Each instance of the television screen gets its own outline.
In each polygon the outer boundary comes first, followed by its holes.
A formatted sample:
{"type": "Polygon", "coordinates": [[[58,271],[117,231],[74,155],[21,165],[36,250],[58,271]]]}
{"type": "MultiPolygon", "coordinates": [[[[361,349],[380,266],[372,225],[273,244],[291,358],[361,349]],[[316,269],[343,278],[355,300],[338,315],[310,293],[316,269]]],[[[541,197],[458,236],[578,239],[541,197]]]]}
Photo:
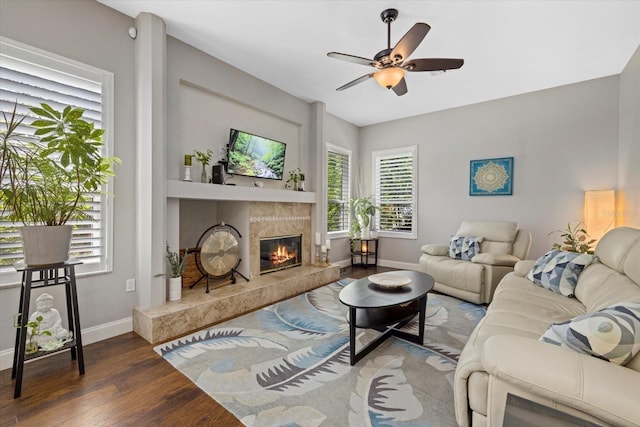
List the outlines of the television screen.
{"type": "Polygon", "coordinates": [[[281,142],[269,139],[231,128],[228,150],[228,159],[227,172],[231,174],[279,180],[283,179],[286,144],[281,142]]]}

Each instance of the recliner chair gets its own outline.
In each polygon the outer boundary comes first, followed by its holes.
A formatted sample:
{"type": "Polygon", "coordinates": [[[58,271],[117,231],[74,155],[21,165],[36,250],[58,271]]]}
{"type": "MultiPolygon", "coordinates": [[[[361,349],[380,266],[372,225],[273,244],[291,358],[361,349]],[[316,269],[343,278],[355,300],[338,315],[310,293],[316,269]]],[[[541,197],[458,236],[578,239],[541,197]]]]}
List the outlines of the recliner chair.
{"type": "Polygon", "coordinates": [[[512,271],[515,263],[528,257],[531,244],[531,234],[524,230],[519,229],[517,223],[502,221],[463,221],[448,245],[440,244],[426,244],[421,247],[422,254],[419,261],[420,270],[432,276],[435,282],[434,290],[475,303],[490,303],[497,284],[506,274],[512,271]]]}

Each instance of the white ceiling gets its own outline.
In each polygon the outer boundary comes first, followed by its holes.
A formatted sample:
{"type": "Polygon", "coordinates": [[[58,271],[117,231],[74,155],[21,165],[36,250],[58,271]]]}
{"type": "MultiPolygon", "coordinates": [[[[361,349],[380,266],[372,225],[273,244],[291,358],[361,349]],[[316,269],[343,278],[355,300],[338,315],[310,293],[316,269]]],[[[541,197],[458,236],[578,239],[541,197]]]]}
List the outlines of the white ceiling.
{"type": "Polygon", "coordinates": [[[621,73],[640,43],[640,1],[550,1],[358,1],[180,0],[97,0],[134,18],[141,12],[151,12],[166,21],[168,34],[208,53],[303,100],[325,102],[328,112],[359,126],[368,125],[621,73]],[[339,93],[336,88],[375,69],[330,58],[325,53],[335,51],[370,58],[386,47],[386,26],[379,17],[381,11],[390,7],[399,9],[399,17],[392,25],[391,46],[416,22],[427,22],[432,29],[410,58],[435,57],[463,58],[466,62],[461,69],[435,74],[429,72],[409,73],[406,78],[409,92],[401,97],[381,87],[372,79],[339,93]]]}

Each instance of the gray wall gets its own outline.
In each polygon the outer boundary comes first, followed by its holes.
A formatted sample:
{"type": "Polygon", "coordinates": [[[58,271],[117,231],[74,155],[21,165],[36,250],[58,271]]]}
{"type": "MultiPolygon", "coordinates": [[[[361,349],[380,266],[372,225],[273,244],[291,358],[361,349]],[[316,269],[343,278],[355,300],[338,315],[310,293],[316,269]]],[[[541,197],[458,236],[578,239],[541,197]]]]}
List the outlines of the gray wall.
{"type": "Polygon", "coordinates": [[[618,194],[619,204],[617,211],[618,223],[640,228],[640,99],[640,46],[634,54],[621,75],[620,80],[620,103],[619,182],[620,190],[618,194]]]}
{"type": "MultiPolygon", "coordinates": [[[[92,328],[131,317],[137,294],[125,292],[125,279],[134,277],[134,224],[132,217],[134,210],[134,90],[133,65],[134,43],[127,33],[128,28],[134,24],[132,19],[94,1],[63,1],[47,0],[13,1],[1,0],[0,34],[11,39],[73,59],[115,73],[115,115],[114,154],[122,159],[122,165],[117,168],[113,192],[115,196],[110,200],[114,205],[113,273],[87,277],[78,280],[78,288],[81,324],[83,329],[92,328]]],[[[13,313],[18,311],[19,287],[0,289],[0,350],[13,349],[15,332],[11,326],[13,313]]],[[[64,305],[61,289],[50,289],[59,308],[64,305]]]]}
{"type": "Polygon", "coordinates": [[[582,220],[583,192],[587,190],[617,188],[618,138],[618,77],[614,76],[551,89],[366,127],[361,130],[360,153],[368,169],[363,173],[371,175],[370,162],[372,150],[418,144],[418,240],[382,239],[379,255],[384,261],[417,263],[420,245],[427,243],[446,243],[463,219],[514,220],[533,233],[532,258],[543,254],[559,236],[546,236],[552,231],[582,220]],[[514,156],[514,196],[469,196],[469,161],[475,159],[514,156]]]}

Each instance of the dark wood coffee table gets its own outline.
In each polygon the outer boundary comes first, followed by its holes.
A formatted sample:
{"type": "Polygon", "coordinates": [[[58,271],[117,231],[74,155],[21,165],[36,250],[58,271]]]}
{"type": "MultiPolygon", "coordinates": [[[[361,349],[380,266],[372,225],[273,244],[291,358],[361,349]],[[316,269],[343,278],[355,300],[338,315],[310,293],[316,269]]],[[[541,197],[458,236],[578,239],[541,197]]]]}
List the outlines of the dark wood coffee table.
{"type": "Polygon", "coordinates": [[[382,287],[373,283],[367,278],[360,279],[349,284],[339,293],[339,298],[342,303],[349,307],[350,343],[350,364],[354,365],[389,337],[396,336],[419,344],[423,344],[426,305],[428,292],[432,290],[434,283],[432,276],[416,271],[402,270],[389,272],[410,278],[412,282],[408,285],[392,289],[382,287]],[[356,353],[356,328],[363,328],[374,329],[384,332],[356,353]],[[417,315],[419,315],[419,334],[415,335],[399,330],[417,315]]]}

